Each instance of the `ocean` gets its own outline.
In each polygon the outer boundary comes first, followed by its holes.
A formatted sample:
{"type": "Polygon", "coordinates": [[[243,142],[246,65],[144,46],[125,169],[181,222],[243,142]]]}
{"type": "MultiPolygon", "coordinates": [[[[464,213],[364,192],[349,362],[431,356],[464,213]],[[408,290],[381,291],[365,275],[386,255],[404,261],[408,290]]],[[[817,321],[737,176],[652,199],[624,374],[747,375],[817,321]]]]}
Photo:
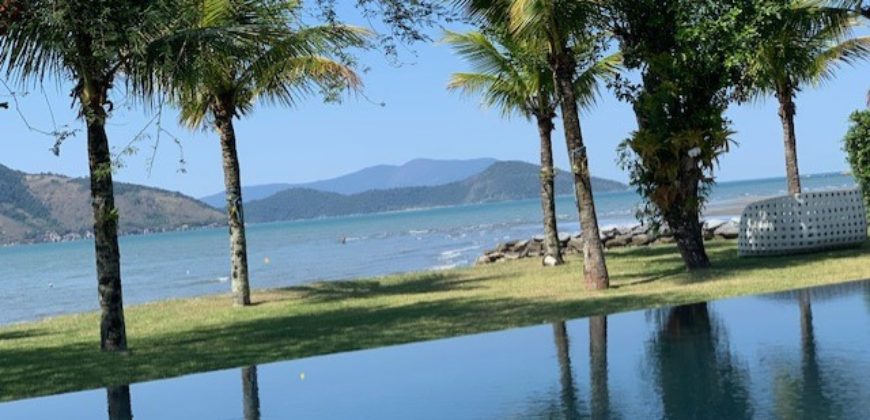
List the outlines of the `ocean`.
{"type": "MultiPolygon", "coordinates": [[[[528,238],[541,232],[541,208],[537,199],[299,221],[248,225],[250,279],[253,288],[278,288],[319,281],[341,280],[414,271],[447,269],[471,264],[485,250],[507,240],[528,238]]],[[[174,298],[181,298],[229,292],[229,243],[226,227],[125,237],[121,237],[122,271],[125,304],[129,305],[174,298]]],[[[56,315],[98,310],[93,242],[84,240],[75,242],[27,245],[0,248],[0,324],[33,320],[56,315]]],[[[782,178],[722,183],[713,188],[706,218],[730,218],[738,216],[743,204],[753,199],[784,194],[787,182],[782,178]]],[[[636,223],[634,215],[639,198],[633,191],[596,194],[596,203],[601,227],[636,223]]],[[[806,191],[855,187],[854,179],[846,175],[830,174],[804,177],[803,186],[806,191]]],[[[576,233],[579,229],[573,197],[564,195],[556,200],[561,233],[576,233]]]]}

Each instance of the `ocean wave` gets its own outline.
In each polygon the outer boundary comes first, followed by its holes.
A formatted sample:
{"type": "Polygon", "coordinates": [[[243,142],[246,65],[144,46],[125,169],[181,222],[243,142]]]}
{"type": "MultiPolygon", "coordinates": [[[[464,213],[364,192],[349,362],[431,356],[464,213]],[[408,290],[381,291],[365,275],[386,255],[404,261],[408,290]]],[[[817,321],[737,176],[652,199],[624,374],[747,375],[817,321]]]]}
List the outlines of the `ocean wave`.
{"type": "Polygon", "coordinates": [[[447,261],[455,259],[461,257],[466,252],[481,249],[480,245],[473,245],[460,248],[448,250],[441,252],[438,259],[442,261],[447,261]]]}
{"type": "Polygon", "coordinates": [[[435,266],[429,267],[430,272],[431,271],[443,271],[453,269],[458,267],[460,263],[452,263],[450,264],[437,265],[435,266]]]}

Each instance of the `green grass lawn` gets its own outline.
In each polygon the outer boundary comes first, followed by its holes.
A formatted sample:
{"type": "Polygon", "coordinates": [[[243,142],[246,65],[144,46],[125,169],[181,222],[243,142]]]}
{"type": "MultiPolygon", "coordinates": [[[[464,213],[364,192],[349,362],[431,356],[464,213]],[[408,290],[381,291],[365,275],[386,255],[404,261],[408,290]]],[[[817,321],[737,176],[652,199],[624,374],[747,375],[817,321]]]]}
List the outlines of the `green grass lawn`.
{"type": "Polygon", "coordinates": [[[0,328],[0,401],[135,382],[232,367],[545,323],[558,320],[668,305],[692,303],[725,297],[776,291],[870,278],[870,243],[860,248],[797,256],[756,259],[737,259],[735,242],[719,241],[707,244],[714,268],[702,273],[687,274],[673,245],[607,251],[613,289],[594,293],[583,289],[576,257],[560,268],[543,268],[537,260],[516,261],[479,267],[350,281],[254,292],[255,307],[233,310],[228,295],[147,304],[128,308],[126,314],[130,351],[127,355],[102,354],[98,349],[98,315],[94,313],[74,315],[0,328]]]}

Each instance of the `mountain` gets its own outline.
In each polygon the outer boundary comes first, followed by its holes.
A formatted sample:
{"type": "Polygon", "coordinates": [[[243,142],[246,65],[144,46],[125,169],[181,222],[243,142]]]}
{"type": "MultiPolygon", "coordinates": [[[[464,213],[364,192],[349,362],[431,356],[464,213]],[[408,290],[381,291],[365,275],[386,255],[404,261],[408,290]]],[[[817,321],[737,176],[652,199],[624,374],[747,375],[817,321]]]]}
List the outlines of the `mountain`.
{"type": "MultiPolygon", "coordinates": [[[[288,188],[302,188],[348,195],[373,190],[381,190],[405,187],[428,186],[442,185],[462,180],[482,172],[497,161],[494,159],[483,158],[468,160],[450,160],[416,159],[401,165],[380,165],[367,168],[335,178],[301,184],[272,184],[243,187],[243,199],[247,202],[263,199],[288,188]]],[[[225,193],[221,192],[199,199],[215,208],[223,208],[225,204],[225,193]]]]}
{"type": "MultiPolygon", "coordinates": [[[[246,207],[246,219],[251,222],[265,222],[314,218],[442,206],[534,198],[540,196],[539,167],[525,162],[507,161],[494,163],[482,172],[459,181],[441,185],[374,190],[349,195],[306,188],[294,188],[280,192],[267,198],[250,202],[246,207]]],[[[573,194],[572,174],[558,170],[556,176],[556,191],[558,195],[573,194]]],[[[622,191],[628,187],[618,182],[593,177],[592,185],[595,192],[622,191]]]]}
{"type": "MultiPolygon", "coordinates": [[[[0,244],[23,243],[77,239],[91,235],[93,219],[90,201],[89,180],[85,178],[72,178],[51,174],[28,174],[0,165],[0,244]]],[[[222,213],[192,198],[179,193],[125,183],[115,183],[114,187],[116,204],[121,215],[119,233],[127,234],[223,224],[224,220],[222,213]]]]}
{"type": "MultiPolygon", "coordinates": [[[[266,184],[243,187],[243,197],[245,202],[262,199],[270,196],[278,192],[294,187],[294,185],[285,183],[276,183],[274,184],[266,184]]],[[[224,191],[198,199],[203,202],[214,208],[223,209],[226,204],[226,196],[224,191]]]]}

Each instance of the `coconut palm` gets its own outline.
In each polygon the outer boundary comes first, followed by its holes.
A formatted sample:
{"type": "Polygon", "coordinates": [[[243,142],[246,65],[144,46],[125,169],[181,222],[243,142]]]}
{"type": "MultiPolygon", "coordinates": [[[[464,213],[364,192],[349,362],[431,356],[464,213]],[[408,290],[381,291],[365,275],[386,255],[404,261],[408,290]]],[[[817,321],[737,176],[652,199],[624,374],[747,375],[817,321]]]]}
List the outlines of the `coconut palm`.
{"type": "Polygon", "coordinates": [[[198,56],[168,72],[167,84],[181,110],[181,122],[191,127],[213,128],[219,135],[222,152],[231,252],[231,282],[234,306],[250,305],[250,292],[242,195],[234,119],[250,114],[257,100],[293,107],[301,97],[320,91],[334,93],[342,89],[358,89],[362,82],[351,68],[330,56],[344,48],[363,45],[368,32],[361,29],[340,25],[304,27],[298,25],[300,3],[295,1],[260,4],[234,0],[231,8],[232,12],[220,17],[226,27],[256,21],[267,41],[263,44],[255,44],[245,51],[202,50],[198,56]]]}
{"type": "MultiPolygon", "coordinates": [[[[226,7],[224,0],[119,0],[110,2],[93,0],[34,0],[24,1],[4,0],[4,18],[4,31],[0,38],[0,60],[10,78],[23,84],[40,82],[46,78],[71,81],[74,85],[71,94],[78,106],[79,114],[86,124],[91,194],[94,222],[96,268],[101,315],[100,328],[100,348],[105,351],[124,351],[127,347],[126,332],[123,308],[119,249],[117,232],[119,215],[114,203],[112,158],[106,125],[113,108],[112,97],[114,85],[122,81],[135,96],[146,101],[156,93],[152,85],[161,52],[225,48],[244,38],[251,38],[256,28],[241,26],[230,28],[214,26],[210,20],[195,18],[203,14],[216,15],[226,7]]],[[[185,54],[173,54],[177,58],[183,58],[185,54]]]]}
{"type": "Polygon", "coordinates": [[[822,7],[817,1],[797,0],[784,10],[771,24],[770,31],[765,32],[765,40],[760,46],[750,68],[757,86],[757,94],[765,95],[773,94],[779,102],[778,113],[782,123],[788,188],[790,194],[797,194],[801,192],[796,143],[795,122],[796,106],[794,101],[796,94],[805,85],[815,85],[832,78],[837,67],[842,64],[850,64],[870,56],[870,36],[850,37],[852,28],[858,21],[856,13],[846,8],[822,7]]]}
{"type": "MultiPolygon", "coordinates": [[[[527,119],[536,121],[539,133],[541,165],[541,202],[543,214],[545,255],[544,265],[557,265],[562,263],[562,259],[558,234],[555,203],[554,180],[555,173],[552,150],[552,134],[557,105],[553,75],[546,61],[545,45],[537,45],[530,41],[518,39],[508,31],[491,28],[490,32],[447,33],[445,40],[463,57],[472,64],[476,72],[454,74],[448,86],[452,90],[459,90],[465,93],[481,95],[485,106],[498,108],[505,118],[517,114],[527,119]]],[[[581,107],[588,107],[594,102],[598,93],[599,82],[611,76],[617,71],[620,57],[617,53],[595,63],[576,76],[574,83],[575,93],[581,107]]]]}
{"type": "Polygon", "coordinates": [[[609,279],[591,186],[591,178],[586,150],[583,139],[579,115],[579,103],[575,89],[575,81],[582,63],[588,61],[577,57],[587,58],[595,55],[596,37],[592,29],[592,18],[596,5],[591,1],[561,0],[457,0],[458,4],[466,9],[470,15],[482,20],[485,25],[489,22],[506,22],[513,33],[520,38],[542,43],[546,52],[546,60],[554,79],[556,97],[560,108],[574,183],[583,240],[584,278],[587,288],[596,289],[605,289],[609,287],[609,279]]]}

